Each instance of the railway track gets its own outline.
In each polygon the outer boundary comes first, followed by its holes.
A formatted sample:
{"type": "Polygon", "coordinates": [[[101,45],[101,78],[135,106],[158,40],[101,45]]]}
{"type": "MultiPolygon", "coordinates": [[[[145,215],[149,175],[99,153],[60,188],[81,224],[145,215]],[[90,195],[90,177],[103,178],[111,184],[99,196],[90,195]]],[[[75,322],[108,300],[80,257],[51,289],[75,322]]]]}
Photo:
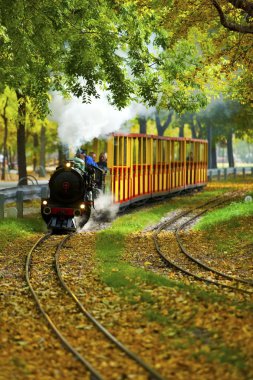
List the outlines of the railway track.
{"type": "Polygon", "coordinates": [[[156,249],[164,264],[178,270],[184,274],[192,277],[196,280],[200,281],[233,291],[239,292],[253,296],[253,281],[241,278],[224,273],[208,265],[203,261],[194,257],[186,248],[183,242],[181,233],[188,226],[211,209],[218,207],[234,199],[239,195],[236,192],[218,197],[192,209],[182,212],[171,219],[161,223],[154,233],[153,237],[156,249]],[[173,254],[171,251],[169,255],[161,248],[161,242],[159,242],[159,234],[169,228],[167,227],[173,228],[176,241],[180,250],[181,255],[173,254]],[[198,273],[201,269],[201,274],[198,273]]]}
{"type": "Polygon", "coordinates": [[[133,378],[143,380],[163,380],[164,378],[138,356],[127,348],[119,341],[95,318],[85,308],[76,295],[69,287],[64,280],[61,270],[59,259],[61,250],[73,234],[63,237],[46,234],[36,242],[27,255],[25,271],[27,284],[40,311],[50,327],[65,348],[72,353],[75,358],[80,361],[87,371],[87,378],[94,380],[111,379],[128,379],[133,378]],[[85,318],[87,325],[82,334],[75,327],[85,318]],[[100,347],[99,354],[95,355],[98,351],[93,347],[100,347]],[[110,363],[114,364],[110,369],[110,363]]]}

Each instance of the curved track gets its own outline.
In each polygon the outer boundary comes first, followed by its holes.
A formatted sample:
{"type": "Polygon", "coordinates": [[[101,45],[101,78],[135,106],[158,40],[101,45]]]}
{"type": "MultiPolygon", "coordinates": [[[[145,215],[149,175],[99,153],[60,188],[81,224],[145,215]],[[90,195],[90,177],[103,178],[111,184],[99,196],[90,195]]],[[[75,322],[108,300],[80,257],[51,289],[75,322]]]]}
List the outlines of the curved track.
{"type": "MultiPolygon", "coordinates": [[[[154,380],[163,380],[163,377],[136,355],[115,338],[108,330],[101,325],[99,321],[92,316],[84,307],[77,297],[64,281],[61,271],[59,261],[60,252],[66,242],[70,239],[73,234],[63,237],[57,237],[47,234],[38,240],[27,255],[26,266],[26,280],[31,292],[40,311],[48,323],[50,327],[67,350],[71,352],[77,360],[79,360],[90,373],[92,380],[101,380],[107,377],[103,375],[96,369],[100,365],[93,360],[93,365],[87,358],[88,354],[84,356],[79,349],[76,349],[67,336],[69,334],[62,334],[61,329],[56,326],[58,324],[63,325],[67,315],[69,317],[71,316],[64,310],[64,321],[58,319],[58,323],[55,324],[48,314],[48,309],[51,311],[49,305],[52,300],[48,300],[45,305],[44,297],[40,297],[40,294],[46,294],[51,290],[55,290],[50,288],[50,280],[49,283],[49,289],[43,292],[35,279],[36,275],[36,270],[35,263],[41,262],[41,255],[47,255],[51,249],[50,241],[58,239],[56,243],[53,241],[54,248],[53,262],[51,257],[46,267],[45,273],[48,277],[48,268],[54,263],[55,269],[53,274],[54,278],[54,287],[58,286],[65,289],[64,296],[68,298],[68,305],[74,302],[74,308],[77,306],[83,317],[85,316],[95,327],[103,337],[102,338],[110,341],[114,347],[109,349],[112,356],[116,350],[122,352],[118,354],[121,360],[134,362],[141,379],[154,380]],[[39,259],[33,257],[39,254],[39,259]],[[50,245],[44,246],[46,242],[50,245]]],[[[125,379],[129,377],[124,373],[125,379]]],[[[39,275],[42,276],[40,267],[39,275]]],[[[126,364],[126,368],[130,368],[126,364]]],[[[58,300],[61,298],[58,295],[58,300]]],[[[98,339],[97,334],[95,339],[98,339]]],[[[52,256],[52,252],[49,254],[52,256]]]]}
{"type": "Polygon", "coordinates": [[[184,230],[188,225],[211,209],[219,206],[233,199],[237,195],[236,194],[230,194],[215,198],[193,209],[181,213],[168,221],[166,221],[157,228],[153,236],[156,249],[162,259],[166,265],[173,267],[185,274],[194,278],[197,280],[235,291],[238,291],[247,294],[253,295],[253,291],[248,289],[253,286],[252,281],[228,275],[209,266],[200,260],[193,257],[184,246],[180,235],[180,231],[184,230]],[[187,258],[188,262],[196,264],[196,266],[201,267],[206,272],[212,272],[216,277],[215,281],[211,279],[196,274],[196,273],[183,268],[183,266],[172,260],[167,257],[162,250],[159,244],[158,237],[160,232],[180,221],[184,217],[188,216],[194,212],[195,215],[191,217],[185,222],[183,221],[180,226],[174,228],[174,233],[181,252],[187,258]],[[230,284],[221,281],[225,279],[230,284]],[[201,209],[196,215],[195,213],[200,209],[201,209]],[[245,290],[246,284],[248,288],[245,290]],[[238,286],[234,286],[236,283],[238,286]]]}

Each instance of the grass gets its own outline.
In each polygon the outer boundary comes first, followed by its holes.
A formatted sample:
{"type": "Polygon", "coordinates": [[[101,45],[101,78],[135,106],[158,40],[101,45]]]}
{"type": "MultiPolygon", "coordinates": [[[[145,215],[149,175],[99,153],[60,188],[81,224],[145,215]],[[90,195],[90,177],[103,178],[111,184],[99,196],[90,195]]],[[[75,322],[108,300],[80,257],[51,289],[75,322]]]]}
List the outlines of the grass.
{"type": "Polygon", "coordinates": [[[201,357],[205,357],[206,361],[209,362],[217,363],[218,362],[227,364],[231,365],[236,368],[241,372],[246,372],[247,368],[245,357],[239,350],[238,352],[238,348],[232,348],[224,345],[217,348],[214,345],[210,347],[206,345],[204,348],[197,353],[193,354],[192,357],[198,360],[201,360],[201,357]],[[208,348],[208,350],[205,349],[208,348]]]}
{"type": "Polygon", "coordinates": [[[7,218],[0,220],[0,249],[3,249],[6,244],[10,241],[13,241],[19,238],[24,238],[30,236],[35,232],[40,232],[45,229],[44,224],[40,217],[33,217],[31,218],[15,219],[7,218]]]}
{"type": "Polygon", "coordinates": [[[251,216],[253,215],[253,202],[234,202],[229,205],[222,208],[223,209],[218,209],[208,213],[195,225],[194,230],[209,230],[213,228],[213,226],[226,222],[230,222],[230,227],[236,227],[239,222],[239,218],[251,216]]]}

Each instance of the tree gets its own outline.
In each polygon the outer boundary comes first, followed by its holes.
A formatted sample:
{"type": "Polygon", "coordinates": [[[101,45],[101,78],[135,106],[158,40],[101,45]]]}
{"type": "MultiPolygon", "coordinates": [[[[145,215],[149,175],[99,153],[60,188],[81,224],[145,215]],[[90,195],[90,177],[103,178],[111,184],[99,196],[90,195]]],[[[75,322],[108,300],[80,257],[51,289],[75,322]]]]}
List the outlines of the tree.
{"type": "Polygon", "coordinates": [[[25,137],[26,115],[26,106],[27,100],[26,96],[22,94],[22,92],[17,90],[16,93],[18,104],[18,111],[17,132],[17,154],[18,162],[19,180],[23,179],[23,184],[27,184],[26,178],[27,176],[26,158],[25,145],[26,137],[25,137]]]}
{"type": "Polygon", "coordinates": [[[4,93],[0,97],[0,111],[2,122],[0,120],[0,135],[3,136],[3,140],[0,142],[1,146],[1,151],[3,154],[3,160],[1,177],[4,181],[6,172],[5,173],[6,166],[6,162],[9,168],[12,166],[12,155],[15,145],[16,138],[14,138],[14,131],[16,134],[16,126],[15,122],[17,115],[17,109],[16,98],[13,92],[8,88],[6,88],[4,93]]]}
{"type": "Polygon", "coordinates": [[[163,25],[169,33],[168,47],[172,48],[180,41],[195,43],[201,57],[199,66],[192,72],[193,80],[199,82],[202,89],[207,85],[206,90],[206,96],[209,98],[214,96],[214,89],[216,94],[221,92],[225,95],[245,103],[253,103],[252,92],[253,94],[253,60],[252,62],[253,50],[252,37],[251,33],[244,33],[243,27],[250,28],[251,32],[253,28],[252,15],[252,1],[236,0],[218,0],[214,1],[210,0],[197,0],[193,2],[186,2],[183,0],[175,0],[169,5],[164,1],[167,6],[164,10],[163,25]],[[233,31],[222,26],[220,22],[220,18],[215,5],[222,9],[224,16],[229,24],[232,23],[238,25],[238,31],[233,31]],[[226,78],[230,85],[223,86],[226,78]]]}
{"type": "Polygon", "coordinates": [[[4,180],[5,180],[5,169],[7,154],[7,146],[8,128],[8,120],[6,111],[8,103],[8,98],[6,98],[6,101],[4,105],[3,110],[2,116],[4,124],[4,129],[3,148],[3,155],[2,168],[2,172],[1,179],[4,180]]]}
{"type": "Polygon", "coordinates": [[[232,31],[248,34],[253,34],[253,25],[252,21],[253,15],[253,2],[245,0],[228,0],[224,2],[222,8],[221,2],[217,0],[211,0],[213,5],[216,9],[218,13],[220,20],[221,24],[226,28],[232,31]],[[234,19],[235,17],[238,21],[237,22],[229,21],[229,18],[234,19]]]}
{"type": "MultiPolygon", "coordinates": [[[[92,96],[99,97],[96,85],[101,84],[109,90],[112,103],[116,104],[119,108],[124,107],[134,92],[134,85],[147,88],[147,83],[151,76],[153,57],[149,54],[148,47],[149,37],[155,28],[156,18],[154,14],[144,10],[140,12],[133,1],[123,2],[101,0],[98,4],[96,0],[78,2],[71,0],[42,1],[36,0],[31,3],[27,0],[11,3],[6,0],[0,0],[0,19],[1,23],[0,32],[1,47],[0,62],[1,67],[0,78],[2,89],[8,86],[16,91],[19,103],[18,146],[19,177],[26,176],[25,133],[25,103],[29,99],[43,119],[48,111],[49,90],[57,90],[66,94],[71,92],[89,102],[92,96]],[[127,72],[130,67],[130,76],[127,72]]],[[[145,93],[144,89],[140,89],[138,93],[145,93]]]]}
{"type": "Polygon", "coordinates": [[[233,136],[241,138],[248,136],[253,136],[253,125],[252,118],[253,114],[252,107],[240,103],[236,101],[226,100],[220,98],[220,99],[213,101],[206,109],[201,111],[197,116],[199,120],[207,129],[207,137],[209,141],[209,159],[210,167],[215,167],[217,159],[216,158],[216,144],[219,142],[223,144],[225,143],[227,147],[227,154],[229,166],[234,168],[233,141],[233,136]]]}

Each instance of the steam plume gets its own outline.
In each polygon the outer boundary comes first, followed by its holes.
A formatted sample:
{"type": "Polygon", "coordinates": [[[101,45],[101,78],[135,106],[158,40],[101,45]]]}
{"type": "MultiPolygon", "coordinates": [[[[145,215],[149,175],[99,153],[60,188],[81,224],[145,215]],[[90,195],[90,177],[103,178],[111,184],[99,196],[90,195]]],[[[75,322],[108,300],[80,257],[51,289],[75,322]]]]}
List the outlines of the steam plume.
{"type": "Polygon", "coordinates": [[[53,98],[50,106],[52,114],[51,119],[58,122],[58,133],[61,143],[75,148],[85,142],[91,141],[94,138],[104,137],[110,133],[118,131],[121,126],[126,122],[131,120],[137,115],[154,113],[154,109],[149,109],[141,104],[134,103],[122,110],[119,110],[114,107],[108,102],[106,93],[104,92],[100,94],[100,99],[94,99],[91,104],[83,104],[80,98],[73,97],[69,100],[67,100],[57,93],[53,93],[53,98]]]}

